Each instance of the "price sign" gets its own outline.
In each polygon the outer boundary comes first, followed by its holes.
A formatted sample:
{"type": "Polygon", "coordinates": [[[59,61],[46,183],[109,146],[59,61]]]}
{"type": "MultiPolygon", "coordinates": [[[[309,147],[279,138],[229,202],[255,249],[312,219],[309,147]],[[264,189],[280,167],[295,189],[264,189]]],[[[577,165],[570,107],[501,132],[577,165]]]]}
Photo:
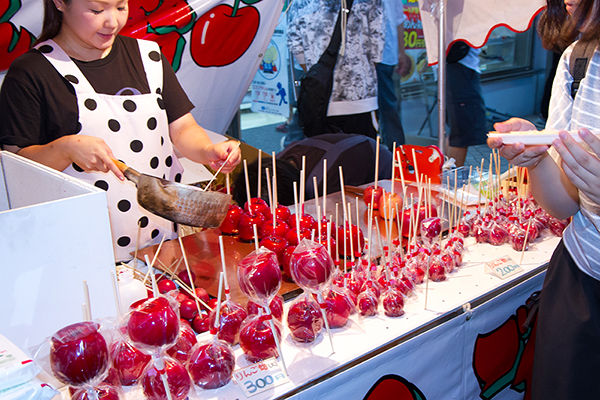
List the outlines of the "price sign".
{"type": "Polygon", "coordinates": [[[515,262],[508,256],[504,256],[499,258],[492,261],[486,263],[485,267],[488,272],[500,278],[501,279],[505,279],[513,275],[522,271],[523,269],[515,262]]]}
{"type": "Polygon", "coordinates": [[[234,372],[233,377],[235,381],[244,391],[246,397],[250,397],[266,391],[282,384],[289,382],[289,379],[280,367],[276,359],[271,358],[238,370],[234,372]]]}

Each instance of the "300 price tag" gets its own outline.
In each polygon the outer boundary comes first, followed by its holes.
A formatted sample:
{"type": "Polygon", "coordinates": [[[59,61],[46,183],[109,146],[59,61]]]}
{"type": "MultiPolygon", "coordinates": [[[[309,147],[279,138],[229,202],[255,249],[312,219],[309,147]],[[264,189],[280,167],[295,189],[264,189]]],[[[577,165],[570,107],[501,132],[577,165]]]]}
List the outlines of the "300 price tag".
{"type": "Polygon", "coordinates": [[[486,263],[485,267],[488,272],[500,278],[501,279],[505,279],[513,275],[522,271],[522,268],[508,256],[504,256],[492,261],[486,263]]]}
{"type": "Polygon", "coordinates": [[[280,367],[276,359],[271,358],[233,372],[233,377],[235,381],[243,390],[247,398],[263,392],[279,385],[289,382],[289,378],[285,374],[280,367]]]}

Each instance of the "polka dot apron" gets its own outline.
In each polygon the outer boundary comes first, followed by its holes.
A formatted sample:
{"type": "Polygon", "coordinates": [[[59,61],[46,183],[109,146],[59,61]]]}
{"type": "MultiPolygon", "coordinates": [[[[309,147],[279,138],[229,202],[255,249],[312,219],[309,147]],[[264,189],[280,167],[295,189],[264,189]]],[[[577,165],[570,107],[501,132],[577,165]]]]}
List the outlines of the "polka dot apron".
{"type": "MultiPolygon", "coordinates": [[[[180,182],[183,169],[175,154],[169,137],[168,122],[161,94],[163,75],[159,46],[153,42],[138,40],[141,55],[151,94],[117,95],[97,94],[79,68],[55,42],[50,40],[37,45],[38,49],[64,78],[71,82],[76,92],[79,114],[80,130],[78,134],[98,137],[104,140],[118,159],[140,172],[174,181],[180,182]]],[[[121,182],[111,173],[85,173],[76,164],[67,167],[63,172],[106,190],[108,203],[115,256],[117,262],[130,260],[135,249],[139,227],[139,249],[160,242],[164,234],[167,240],[176,237],[174,224],[143,209],[137,204],[137,190],[134,184],[127,180],[121,182]]]]}

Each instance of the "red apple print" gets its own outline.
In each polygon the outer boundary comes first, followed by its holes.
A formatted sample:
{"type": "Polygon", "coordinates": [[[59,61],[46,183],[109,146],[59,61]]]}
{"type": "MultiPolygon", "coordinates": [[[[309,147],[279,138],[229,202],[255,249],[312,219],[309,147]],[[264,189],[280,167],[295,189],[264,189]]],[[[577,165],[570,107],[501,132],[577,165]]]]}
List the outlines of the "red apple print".
{"type": "Polygon", "coordinates": [[[207,12],[198,19],[192,31],[190,47],[193,60],[201,67],[218,67],[232,64],[242,56],[250,46],[258,30],[260,22],[260,15],[257,9],[250,6],[239,8],[239,0],[235,0],[234,7],[224,4],[218,5],[207,12]]]}
{"type": "MultiPolygon", "coordinates": [[[[0,71],[7,70],[10,65],[15,58],[28,51],[35,38],[29,31],[22,27],[18,29],[10,22],[0,23],[0,71]]],[[[3,20],[7,17],[4,15],[5,18],[0,18],[3,20]]],[[[1,7],[4,4],[0,4],[1,7]]],[[[1,13],[0,16],[4,16],[1,13]]]]}

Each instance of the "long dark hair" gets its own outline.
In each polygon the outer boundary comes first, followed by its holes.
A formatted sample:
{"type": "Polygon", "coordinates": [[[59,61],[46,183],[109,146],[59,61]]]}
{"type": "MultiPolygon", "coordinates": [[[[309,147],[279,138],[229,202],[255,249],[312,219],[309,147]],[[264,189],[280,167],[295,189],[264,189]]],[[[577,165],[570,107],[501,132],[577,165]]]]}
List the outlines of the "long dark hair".
{"type": "MultiPolygon", "coordinates": [[[[44,15],[43,22],[42,31],[32,46],[35,46],[40,43],[49,39],[51,39],[57,36],[62,26],[62,12],[57,9],[53,1],[54,0],[44,0],[44,15]]],[[[71,0],[63,0],[64,4],[69,4],[71,0]]]]}
{"type": "Polygon", "coordinates": [[[591,38],[600,36],[600,6],[594,7],[596,0],[580,0],[574,14],[570,16],[567,11],[563,0],[547,0],[547,7],[540,19],[538,26],[538,31],[542,40],[542,44],[546,49],[561,52],[576,39],[581,33],[581,39],[586,40],[591,38]]]}

